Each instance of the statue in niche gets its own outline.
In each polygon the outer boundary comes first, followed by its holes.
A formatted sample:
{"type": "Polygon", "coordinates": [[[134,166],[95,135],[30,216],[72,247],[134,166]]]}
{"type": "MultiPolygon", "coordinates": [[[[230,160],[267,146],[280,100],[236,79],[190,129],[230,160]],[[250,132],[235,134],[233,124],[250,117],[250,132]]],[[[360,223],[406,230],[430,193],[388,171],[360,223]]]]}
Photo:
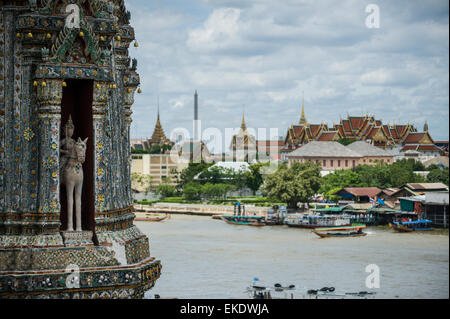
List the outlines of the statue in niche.
{"type": "Polygon", "coordinates": [[[83,170],[82,165],[85,160],[86,145],[88,138],[83,141],[79,137],[77,142],[72,137],[74,130],[74,126],[70,115],[69,119],[65,127],[65,138],[60,142],[61,146],[60,177],[61,185],[65,185],[67,197],[67,231],[74,231],[73,224],[73,216],[74,194],[75,191],[76,224],[76,231],[82,231],[81,224],[81,199],[83,179],[83,170]]]}

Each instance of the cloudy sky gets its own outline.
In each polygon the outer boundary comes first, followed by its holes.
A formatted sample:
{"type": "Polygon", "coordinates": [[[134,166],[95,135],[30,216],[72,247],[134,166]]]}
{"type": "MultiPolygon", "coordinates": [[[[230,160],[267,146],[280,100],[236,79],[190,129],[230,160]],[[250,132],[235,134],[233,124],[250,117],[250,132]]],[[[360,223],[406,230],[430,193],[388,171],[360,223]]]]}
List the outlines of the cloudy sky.
{"type": "Polygon", "coordinates": [[[127,9],[131,12],[131,23],[135,30],[139,48],[130,47],[130,54],[138,59],[138,71],[141,77],[142,94],[136,94],[131,132],[132,138],[151,137],[156,119],[158,96],[162,123],[167,135],[175,128],[182,127],[192,131],[194,91],[198,90],[202,128],[213,127],[220,129],[239,127],[243,111],[249,128],[278,128],[280,135],[285,135],[287,127],[298,122],[303,95],[307,120],[311,123],[325,122],[331,125],[348,115],[372,114],[385,122],[412,122],[421,130],[426,119],[433,139],[449,139],[449,5],[447,0],[429,1],[286,0],[126,0],[127,9]],[[379,28],[367,28],[366,20],[374,11],[366,12],[366,6],[373,3],[379,7],[379,28]]]}

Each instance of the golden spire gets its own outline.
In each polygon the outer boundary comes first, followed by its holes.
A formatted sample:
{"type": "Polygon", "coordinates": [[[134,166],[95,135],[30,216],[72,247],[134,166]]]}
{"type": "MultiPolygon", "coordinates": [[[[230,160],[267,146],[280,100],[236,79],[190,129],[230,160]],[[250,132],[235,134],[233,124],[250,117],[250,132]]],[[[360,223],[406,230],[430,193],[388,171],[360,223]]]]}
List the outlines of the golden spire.
{"type": "Polygon", "coordinates": [[[157,120],[155,126],[154,131],[151,138],[151,143],[154,145],[167,143],[167,137],[166,137],[160,121],[159,104],[159,96],[158,98],[158,105],[157,120]]]}
{"type": "Polygon", "coordinates": [[[302,106],[301,117],[299,121],[299,124],[304,125],[308,124],[307,123],[306,116],[305,118],[304,105],[304,97],[303,95],[302,102],[302,106]]]}
{"type": "Polygon", "coordinates": [[[248,130],[247,129],[244,116],[244,113],[243,113],[241,125],[241,129],[244,131],[248,130]]]}

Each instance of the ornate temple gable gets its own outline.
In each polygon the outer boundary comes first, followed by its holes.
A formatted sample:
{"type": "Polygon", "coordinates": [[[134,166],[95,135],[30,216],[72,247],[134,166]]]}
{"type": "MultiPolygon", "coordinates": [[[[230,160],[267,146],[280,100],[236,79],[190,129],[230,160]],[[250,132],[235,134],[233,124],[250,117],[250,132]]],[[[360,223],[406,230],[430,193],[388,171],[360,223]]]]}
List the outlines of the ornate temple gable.
{"type": "Polygon", "coordinates": [[[360,128],[362,124],[365,119],[365,117],[361,117],[363,116],[359,117],[348,117],[349,122],[352,130],[354,131],[358,131],[360,128]]]}
{"type": "Polygon", "coordinates": [[[308,126],[310,127],[309,128],[310,136],[313,138],[317,137],[320,133],[322,126],[319,124],[312,124],[308,126]]]}
{"type": "Polygon", "coordinates": [[[28,59],[41,58],[43,62],[58,63],[71,63],[88,64],[102,66],[112,66],[112,60],[111,55],[114,47],[114,56],[116,64],[126,69],[130,67],[131,60],[128,54],[128,47],[135,37],[133,28],[128,25],[130,15],[125,10],[123,1],[89,0],[41,0],[28,7],[34,11],[27,10],[18,16],[16,25],[17,31],[16,37],[22,42],[24,55],[28,59]],[[73,22],[73,28],[66,27],[66,20],[73,22]],[[79,26],[76,22],[76,18],[68,20],[70,16],[79,18],[79,26]],[[67,5],[75,5],[68,9],[67,5]]]}
{"type": "Polygon", "coordinates": [[[52,46],[50,52],[50,56],[44,58],[45,61],[52,62],[79,63],[84,64],[88,63],[93,64],[100,64],[100,60],[101,54],[98,41],[89,23],[87,23],[85,19],[81,20],[79,29],[75,28],[71,29],[64,27],[59,33],[54,44],[52,46]]]}
{"type": "Polygon", "coordinates": [[[373,141],[382,142],[388,142],[389,139],[382,128],[383,127],[378,126],[376,127],[374,127],[373,131],[374,133],[371,132],[370,137],[373,141]]]}
{"type": "Polygon", "coordinates": [[[421,133],[413,132],[409,132],[407,136],[403,139],[401,143],[404,145],[407,144],[433,144],[434,146],[434,142],[428,132],[419,132],[421,133]]]}
{"type": "Polygon", "coordinates": [[[424,134],[423,138],[418,142],[421,144],[433,144],[434,146],[434,142],[432,138],[429,134],[427,130],[424,134]]]}

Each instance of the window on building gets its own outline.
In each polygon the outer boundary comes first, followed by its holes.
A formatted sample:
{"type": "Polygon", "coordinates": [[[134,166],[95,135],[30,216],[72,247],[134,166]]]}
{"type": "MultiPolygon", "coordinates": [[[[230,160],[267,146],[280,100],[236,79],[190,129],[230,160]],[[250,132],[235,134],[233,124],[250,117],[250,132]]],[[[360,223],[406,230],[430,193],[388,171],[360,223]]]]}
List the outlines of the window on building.
{"type": "Polygon", "coordinates": [[[340,167],[341,167],[341,160],[338,160],[337,162],[337,166],[340,167]]]}
{"type": "Polygon", "coordinates": [[[315,163],[318,164],[319,162],[319,160],[315,160],[315,163]]]}
{"type": "Polygon", "coordinates": [[[323,160],[322,165],[324,167],[326,167],[326,160],[323,160]]]}
{"type": "Polygon", "coordinates": [[[330,160],[330,166],[333,167],[334,167],[334,160],[330,160]]]}
{"type": "Polygon", "coordinates": [[[353,160],[352,165],[352,167],[355,167],[356,166],[356,162],[357,161],[353,160]]]}
{"type": "Polygon", "coordinates": [[[345,160],[345,167],[348,167],[348,160],[345,160]]]}

